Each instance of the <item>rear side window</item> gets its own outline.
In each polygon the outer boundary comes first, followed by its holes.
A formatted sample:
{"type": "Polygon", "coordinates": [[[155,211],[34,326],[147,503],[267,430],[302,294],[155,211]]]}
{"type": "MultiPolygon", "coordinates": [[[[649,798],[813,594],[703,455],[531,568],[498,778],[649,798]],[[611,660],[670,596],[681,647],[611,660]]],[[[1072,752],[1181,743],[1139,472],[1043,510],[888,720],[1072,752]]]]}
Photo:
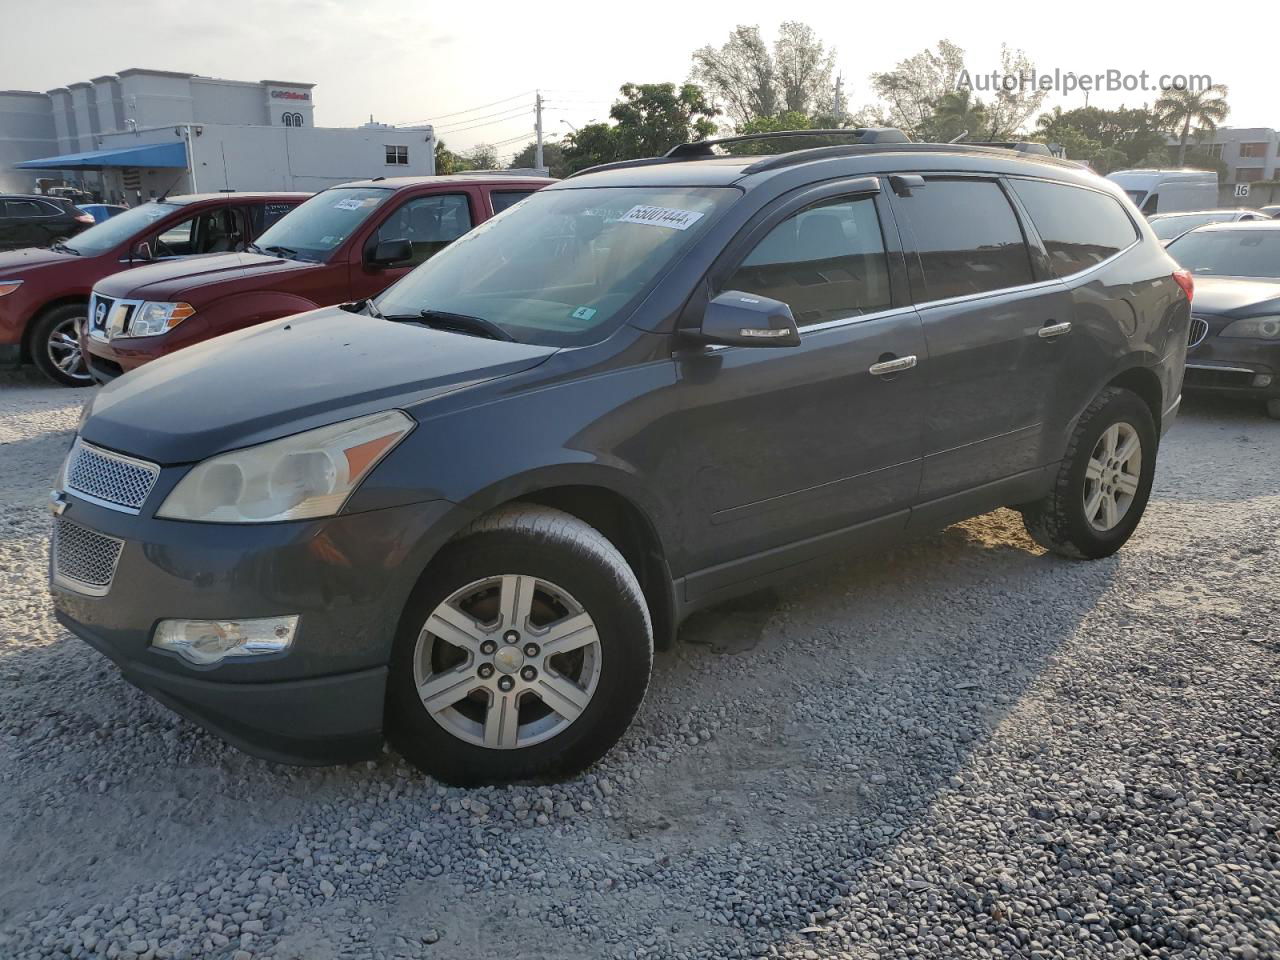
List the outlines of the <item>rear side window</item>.
{"type": "Polygon", "coordinates": [[[269,202],[261,204],[256,204],[249,207],[251,226],[252,231],[255,236],[272,226],[298,204],[279,202],[269,202]]]}
{"type": "Polygon", "coordinates": [[[919,257],[925,289],[916,295],[917,301],[931,301],[989,292],[1030,283],[1033,279],[1029,251],[1015,213],[999,185],[992,180],[932,180],[897,201],[919,257]]]}
{"type": "MultiPolygon", "coordinates": [[[[1047,181],[1013,180],[1013,189],[1026,208],[1031,220],[1044,243],[1055,277],[1066,277],[1095,265],[1134,243],[1139,236],[1134,225],[1117,200],[1094,190],[1047,181]]],[[[1189,222],[1181,223],[1184,218],[1169,218],[1174,222],[1170,236],[1175,236],[1211,218],[1185,218],[1189,222]]]]}
{"type": "Polygon", "coordinates": [[[15,218],[31,218],[57,215],[60,211],[56,208],[42,202],[33,200],[20,199],[5,201],[7,216],[15,218]]]}
{"type": "Polygon", "coordinates": [[[503,191],[491,193],[491,200],[493,211],[495,215],[500,213],[529,196],[534,191],[503,191]]]}
{"type": "Polygon", "coordinates": [[[778,224],[756,245],[724,285],[724,289],[753,293],[788,303],[799,326],[811,325],[883,309],[890,305],[890,282],[883,237],[872,197],[841,198],[803,210],[778,224]]]}

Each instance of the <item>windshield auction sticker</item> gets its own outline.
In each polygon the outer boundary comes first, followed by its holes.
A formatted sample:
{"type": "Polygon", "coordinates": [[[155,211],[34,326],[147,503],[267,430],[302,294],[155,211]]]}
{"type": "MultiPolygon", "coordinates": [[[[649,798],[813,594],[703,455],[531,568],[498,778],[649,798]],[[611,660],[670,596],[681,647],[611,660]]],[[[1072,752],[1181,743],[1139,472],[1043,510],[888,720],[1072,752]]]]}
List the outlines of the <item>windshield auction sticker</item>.
{"type": "Polygon", "coordinates": [[[636,205],[618,220],[619,222],[634,223],[660,226],[678,230],[686,230],[703,217],[702,213],[693,211],[645,205],[636,205]]]}

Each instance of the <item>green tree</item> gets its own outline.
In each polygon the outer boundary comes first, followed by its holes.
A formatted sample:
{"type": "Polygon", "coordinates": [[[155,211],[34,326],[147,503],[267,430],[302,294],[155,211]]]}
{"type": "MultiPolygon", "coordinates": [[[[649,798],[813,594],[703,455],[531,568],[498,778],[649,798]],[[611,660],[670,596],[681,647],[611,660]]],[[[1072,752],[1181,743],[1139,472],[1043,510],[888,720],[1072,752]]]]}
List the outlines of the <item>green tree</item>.
{"type": "Polygon", "coordinates": [[[967,88],[946,93],[936,101],[932,113],[925,118],[915,134],[922,140],[933,142],[950,142],[962,137],[969,140],[993,139],[986,136],[989,123],[986,107],[967,88]]]}
{"type": "Polygon", "coordinates": [[[614,102],[609,114],[613,125],[601,123],[589,124],[563,139],[564,161],[568,172],[611,161],[662,155],[677,144],[709,137],[715,130],[714,117],[718,112],[698,85],[687,83],[677,88],[673,83],[641,84],[626,83],[620,89],[622,98],[614,102]]]}
{"type": "MultiPolygon", "coordinates": [[[[545,140],[543,146],[543,161],[548,170],[548,175],[554,177],[561,178],[567,175],[564,153],[561,144],[553,140],[545,140]]],[[[517,168],[531,168],[535,166],[536,152],[536,141],[530,141],[521,151],[514,156],[511,162],[511,166],[517,168]]]]}
{"type": "MultiPolygon", "coordinates": [[[[775,116],[758,117],[742,125],[737,132],[744,134],[770,133],[780,131],[811,129],[814,125],[808,116],[799,111],[789,111],[775,116]]],[[[769,141],[751,142],[733,146],[733,153],[748,155],[777,153],[778,141],[769,141]]],[[[798,141],[802,147],[813,146],[808,137],[798,141]]]]}
{"type": "Polygon", "coordinates": [[[1226,100],[1228,89],[1224,84],[1214,84],[1202,90],[1192,90],[1188,88],[1173,88],[1166,90],[1154,104],[1154,108],[1166,130],[1178,137],[1178,150],[1176,163],[1178,167],[1184,166],[1188,140],[1194,126],[1197,130],[1212,131],[1228,116],[1230,108],[1226,100]]]}
{"type": "Polygon", "coordinates": [[[821,110],[832,112],[837,96],[833,82],[835,51],[823,44],[811,27],[798,21],[783,22],[771,51],[757,26],[738,25],[731,33],[727,42],[719,48],[708,44],[695,51],[692,58],[691,80],[701,85],[739,129],[755,120],[791,111],[809,115],[821,110]]]}
{"type": "Polygon", "coordinates": [[[464,155],[464,169],[477,170],[493,170],[498,169],[499,165],[496,148],[488,144],[481,143],[474,147],[464,155]]]}
{"type": "Polygon", "coordinates": [[[959,80],[964,69],[964,49],[946,40],[940,40],[935,51],[927,49],[898,63],[893,70],[870,75],[873,91],[888,105],[883,118],[911,136],[919,138],[921,132],[926,131],[941,98],[957,90],[959,80]]]}
{"type": "Polygon", "coordinates": [[[567,175],[582,169],[622,159],[620,155],[620,143],[613,126],[603,122],[598,122],[585,125],[562,139],[562,155],[567,175]]]}
{"type": "Polygon", "coordinates": [[[1122,106],[1111,110],[1094,107],[1085,107],[1064,111],[1059,106],[1039,116],[1036,123],[1036,137],[1046,142],[1062,144],[1069,158],[1087,161],[1098,172],[1105,173],[1115,169],[1166,163],[1165,135],[1159,115],[1146,105],[1132,108],[1122,106]]]}
{"type": "Polygon", "coordinates": [[[463,158],[447,148],[443,140],[437,140],[435,150],[435,172],[439,175],[448,175],[456,173],[467,168],[463,158]]]}

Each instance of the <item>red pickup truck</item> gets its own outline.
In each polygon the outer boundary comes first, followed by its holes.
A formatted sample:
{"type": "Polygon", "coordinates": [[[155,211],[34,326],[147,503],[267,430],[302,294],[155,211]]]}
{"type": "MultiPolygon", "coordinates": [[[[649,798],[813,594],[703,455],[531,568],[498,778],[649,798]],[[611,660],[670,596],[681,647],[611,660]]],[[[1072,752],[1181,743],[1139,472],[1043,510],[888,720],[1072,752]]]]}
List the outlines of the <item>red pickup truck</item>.
{"type": "Polygon", "coordinates": [[[338,185],[317,194],[264,233],[248,250],[173,264],[158,264],[101,282],[95,287],[83,341],[92,377],[104,383],[152,359],[208,338],[295,313],[373,296],[475,226],[555,180],[541,178],[481,175],[445,177],[381,178],[338,185]]]}
{"type": "Polygon", "coordinates": [[[50,380],[70,386],[91,385],[76,330],[86,321],[91,288],[104,277],[163,260],[162,269],[173,266],[172,261],[188,255],[240,249],[308,197],[308,193],[220,193],[171,197],[142,204],[45,249],[30,248],[0,254],[0,366],[32,361],[50,380]]]}

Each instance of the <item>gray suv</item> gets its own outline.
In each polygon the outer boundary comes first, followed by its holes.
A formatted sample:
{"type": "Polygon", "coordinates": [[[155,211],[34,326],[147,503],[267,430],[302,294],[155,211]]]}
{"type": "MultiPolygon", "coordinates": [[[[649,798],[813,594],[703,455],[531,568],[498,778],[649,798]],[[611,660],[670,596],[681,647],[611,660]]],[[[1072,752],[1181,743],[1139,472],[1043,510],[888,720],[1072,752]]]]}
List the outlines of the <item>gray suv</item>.
{"type": "Polygon", "coordinates": [[[541,190],[479,227],[372,299],[295,315],[185,348],[110,383],[87,408],[53,495],[52,587],[60,620],[156,698],[251,752],[287,762],[338,762],[375,754],[385,736],[422,770],[457,784],[564,775],[597,760],[625,733],[648,687],[652,658],[692,610],[1006,504],[1020,510],[1037,541],[1072,558],[1103,558],[1127,542],[1145,510],[1160,440],[1178,410],[1193,287],[1119,189],[1069,162],[996,148],[907,143],[895,130],[863,130],[857,143],[750,156],[725,155],[734,140],[681,145],[663,158],[598,167],[541,190]]]}

